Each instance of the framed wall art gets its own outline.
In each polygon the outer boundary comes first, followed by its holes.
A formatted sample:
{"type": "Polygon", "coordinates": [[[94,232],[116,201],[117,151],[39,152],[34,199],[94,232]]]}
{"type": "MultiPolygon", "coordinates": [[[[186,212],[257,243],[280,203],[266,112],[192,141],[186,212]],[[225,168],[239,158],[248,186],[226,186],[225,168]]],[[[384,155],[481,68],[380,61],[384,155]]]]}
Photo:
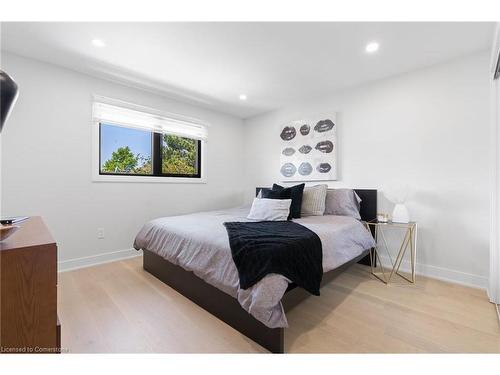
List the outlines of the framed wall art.
{"type": "Polygon", "coordinates": [[[337,180],[337,135],[336,114],[328,116],[317,116],[289,122],[280,127],[280,174],[282,181],[316,181],[337,180]]]}

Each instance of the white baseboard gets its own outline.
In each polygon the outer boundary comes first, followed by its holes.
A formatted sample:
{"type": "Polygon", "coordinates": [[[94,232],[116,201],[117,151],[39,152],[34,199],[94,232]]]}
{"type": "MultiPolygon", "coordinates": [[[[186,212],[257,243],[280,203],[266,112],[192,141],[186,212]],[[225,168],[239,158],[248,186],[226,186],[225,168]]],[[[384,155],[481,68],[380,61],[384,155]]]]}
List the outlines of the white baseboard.
{"type": "MultiPolygon", "coordinates": [[[[488,279],[485,277],[445,268],[418,263],[416,265],[416,274],[419,275],[440,280],[486,290],[488,285],[488,279]]],[[[411,269],[409,260],[403,260],[400,269],[403,272],[410,272],[411,269]]],[[[380,256],[384,265],[390,264],[390,259],[386,256],[380,256]]]]}
{"type": "MultiPolygon", "coordinates": [[[[445,268],[429,265],[417,263],[416,268],[417,275],[419,275],[468,286],[483,289],[487,289],[488,279],[484,277],[445,268]]],[[[133,248],[100,254],[58,262],[58,271],[63,272],[97,265],[136,257],[142,255],[142,251],[137,251],[133,248]]],[[[400,269],[403,272],[410,272],[410,262],[407,260],[403,260],[400,269]]],[[[384,265],[390,264],[389,258],[385,256],[381,256],[384,265]]]]}
{"type": "Polygon", "coordinates": [[[125,249],[91,256],[72,259],[58,262],[58,272],[62,272],[69,271],[77,269],[111,262],[121,260],[137,257],[142,255],[142,251],[138,251],[134,249],[125,249]]]}

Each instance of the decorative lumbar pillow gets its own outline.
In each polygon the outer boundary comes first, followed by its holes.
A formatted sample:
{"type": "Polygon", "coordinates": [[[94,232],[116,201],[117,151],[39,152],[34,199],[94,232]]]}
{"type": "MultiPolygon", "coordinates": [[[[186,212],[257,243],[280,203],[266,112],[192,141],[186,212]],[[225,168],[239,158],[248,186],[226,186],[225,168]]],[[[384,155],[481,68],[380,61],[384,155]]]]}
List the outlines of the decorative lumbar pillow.
{"type": "Polygon", "coordinates": [[[291,203],[291,199],[280,199],[254,198],[254,199],[249,215],[246,217],[251,220],[262,221],[285,221],[288,219],[290,208],[291,203]]]}
{"type": "Polygon", "coordinates": [[[320,216],[324,214],[327,189],[327,184],[323,185],[317,185],[310,187],[305,187],[303,193],[301,209],[301,216],[320,216]]]}
{"type": "Polygon", "coordinates": [[[304,183],[286,188],[276,184],[273,184],[272,190],[279,191],[285,191],[290,190],[290,196],[292,200],[290,211],[291,218],[301,218],[301,209],[303,193],[305,185],[304,183]]]}
{"type": "Polygon", "coordinates": [[[327,191],[326,200],[325,215],[332,215],[349,216],[353,217],[357,219],[361,219],[359,211],[360,207],[361,198],[357,195],[355,191],[351,189],[330,189],[327,191]]]}

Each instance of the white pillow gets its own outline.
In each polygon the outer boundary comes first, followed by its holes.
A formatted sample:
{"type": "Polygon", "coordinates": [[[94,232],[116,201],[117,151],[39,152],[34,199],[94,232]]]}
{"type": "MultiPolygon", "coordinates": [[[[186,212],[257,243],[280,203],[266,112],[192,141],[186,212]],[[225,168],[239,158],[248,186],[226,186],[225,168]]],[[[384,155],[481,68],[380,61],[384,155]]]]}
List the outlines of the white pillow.
{"type": "Polygon", "coordinates": [[[258,198],[254,198],[252,206],[249,214],[247,218],[251,220],[262,221],[286,221],[288,217],[291,203],[291,199],[276,199],[258,198]]]}
{"type": "Polygon", "coordinates": [[[301,208],[301,216],[322,216],[325,211],[325,206],[327,190],[328,186],[325,184],[320,185],[316,185],[311,187],[305,187],[303,194],[301,208]]]}

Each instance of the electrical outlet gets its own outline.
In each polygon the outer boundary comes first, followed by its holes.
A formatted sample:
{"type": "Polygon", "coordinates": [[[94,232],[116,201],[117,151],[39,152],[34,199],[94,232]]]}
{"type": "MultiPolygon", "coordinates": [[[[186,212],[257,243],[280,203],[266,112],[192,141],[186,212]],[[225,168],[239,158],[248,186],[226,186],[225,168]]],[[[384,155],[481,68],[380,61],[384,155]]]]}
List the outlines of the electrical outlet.
{"type": "Polygon", "coordinates": [[[104,237],[104,228],[98,228],[97,231],[97,238],[99,239],[103,239],[104,237]]]}

